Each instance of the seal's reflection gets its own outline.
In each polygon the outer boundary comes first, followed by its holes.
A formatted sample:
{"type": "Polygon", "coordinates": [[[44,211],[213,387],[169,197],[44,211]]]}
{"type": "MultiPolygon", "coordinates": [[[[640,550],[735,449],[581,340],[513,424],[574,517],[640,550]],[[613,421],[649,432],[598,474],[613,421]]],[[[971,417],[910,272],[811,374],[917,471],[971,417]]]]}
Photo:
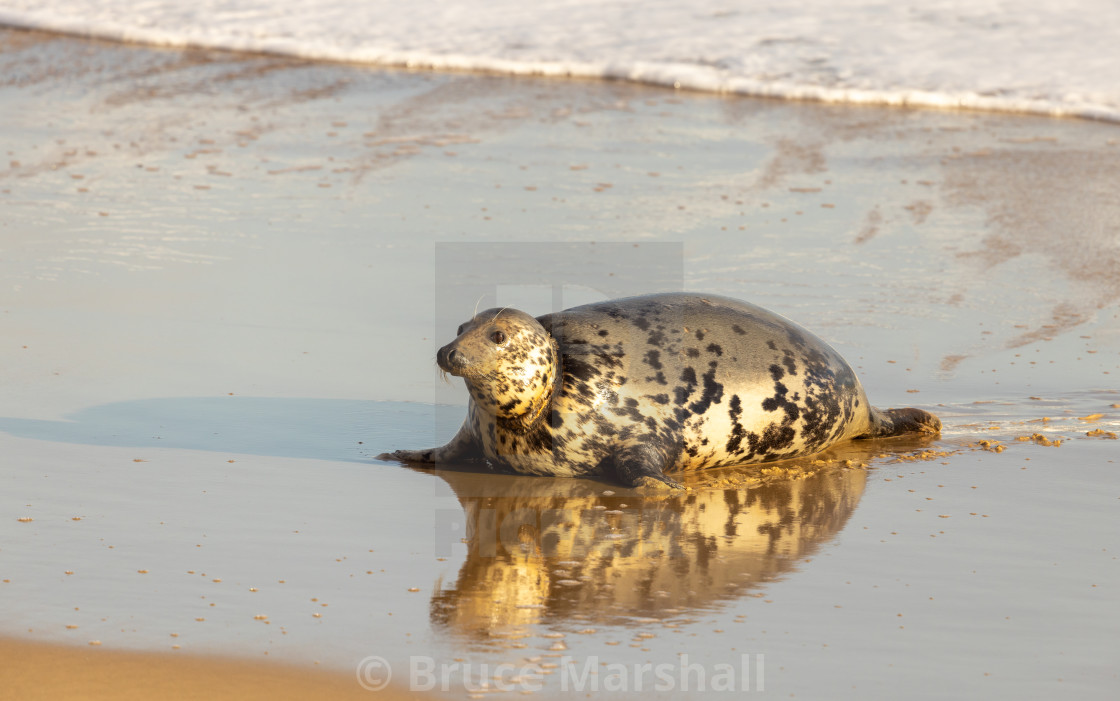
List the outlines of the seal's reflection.
{"type": "Polygon", "coordinates": [[[454,490],[464,512],[468,553],[454,585],[439,582],[431,603],[432,622],[454,634],[481,639],[500,637],[537,623],[562,620],[610,623],[632,618],[677,616],[756,592],[762,584],[789,570],[841,530],[861,498],[867,477],[866,470],[831,467],[797,479],[785,478],[734,489],[702,488],[681,496],[647,497],[628,490],[584,480],[485,475],[446,469],[436,471],[454,490]]]}

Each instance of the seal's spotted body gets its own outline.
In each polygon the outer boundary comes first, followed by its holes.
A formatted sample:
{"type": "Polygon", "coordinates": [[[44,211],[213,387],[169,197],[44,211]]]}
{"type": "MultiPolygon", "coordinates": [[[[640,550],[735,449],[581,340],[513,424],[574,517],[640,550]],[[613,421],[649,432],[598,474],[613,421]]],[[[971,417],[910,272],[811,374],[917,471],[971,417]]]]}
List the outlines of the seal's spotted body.
{"type": "Polygon", "coordinates": [[[395,451],[393,458],[426,462],[482,458],[526,474],[577,476],[614,472],[627,485],[673,483],[664,472],[773,461],[816,453],[842,440],[917,432],[939,432],[940,422],[934,415],[915,409],[881,411],[871,407],[851,367],[823,341],[786,319],[755,306],[727,298],[686,294],[660,294],[592,304],[536,318],[515,310],[487,309],[459,328],[458,338],[438,352],[441,369],[464,378],[471,396],[467,420],[450,444],[426,451],[395,451]]]}

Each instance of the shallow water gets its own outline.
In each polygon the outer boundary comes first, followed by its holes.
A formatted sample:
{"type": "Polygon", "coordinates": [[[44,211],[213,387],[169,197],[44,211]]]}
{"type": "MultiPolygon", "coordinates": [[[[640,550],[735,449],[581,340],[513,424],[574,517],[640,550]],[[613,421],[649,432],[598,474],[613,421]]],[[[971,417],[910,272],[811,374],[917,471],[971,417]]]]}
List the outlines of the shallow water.
{"type": "Polygon", "coordinates": [[[692,696],[730,682],[775,696],[874,698],[956,696],[1111,698],[1117,688],[1117,447],[1120,358],[1117,130],[1101,124],[952,112],[917,112],[691,96],[627,85],[378,71],[204,52],[166,52],[0,32],[0,100],[5,106],[0,182],[0,356],[6,390],[0,398],[0,633],[84,645],[278,658],[353,671],[370,655],[385,658],[399,683],[432,659],[457,697],[485,671],[515,688],[558,694],[566,683],[647,694],[663,664],[665,695],[692,696]],[[689,497],[647,498],[610,483],[415,470],[371,459],[389,448],[432,446],[450,437],[462,417],[463,388],[440,380],[431,358],[484,293],[537,314],[599,297],[674,287],[740,297],[784,314],[826,339],[853,363],[876,405],[928,407],[946,423],[940,440],[860,443],[774,471],[723,470],[691,476],[689,497]],[[471,244],[471,266],[453,262],[471,244]]]}
{"type": "Polygon", "coordinates": [[[708,92],[862,104],[972,108],[1120,121],[1120,57],[1112,30],[1120,19],[1116,5],[1108,0],[1020,0],[1012,8],[999,0],[927,0],[920,8],[865,0],[729,3],[722,0],[644,0],[554,0],[527,4],[513,0],[419,0],[403,6],[390,0],[212,0],[201,6],[168,0],[8,0],[0,10],[0,24],[162,46],[238,50],[371,65],[622,80],[708,92]]]}

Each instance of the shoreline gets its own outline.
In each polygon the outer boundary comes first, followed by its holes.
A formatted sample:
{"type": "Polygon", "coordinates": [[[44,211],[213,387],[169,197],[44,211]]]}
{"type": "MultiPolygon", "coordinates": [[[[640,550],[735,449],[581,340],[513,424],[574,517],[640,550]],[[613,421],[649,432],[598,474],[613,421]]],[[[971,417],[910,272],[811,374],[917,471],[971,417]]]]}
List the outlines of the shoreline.
{"type": "Polygon", "coordinates": [[[605,69],[595,64],[569,61],[516,62],[498,57],[448,55],[442,56],[412,52],[377,52],[366,57],[352,55],[343,50],[308,50],[285,39],[249,40],[232,36],[224,40],[204,41],[175,37],[162,30],[125,26],[90,30],[83,20],[61,20],[38,23],[14,16],[5,17],[0,8],[0,27],[18,31],[39,32],[90,41],[113,43],[156,50],[209,51],[372,69],[573,81],[616,81],[677,92],[720,97],[740,97],[856,107],[862,106],[1030,116],[1057,119],[1076,119],[1120,125],[1120,110],[1099,105],[1082,106],[1053,105],[1046,100],[994,97],[973,92],[941,93],[917,88],[884,90],[872,89],[834,88],[821,85],[777,82],[740,77],[724,78],[716,71],[708,77],[687,79],[683,76],[698,70],[697,64],[653,62],[605,69]]]}

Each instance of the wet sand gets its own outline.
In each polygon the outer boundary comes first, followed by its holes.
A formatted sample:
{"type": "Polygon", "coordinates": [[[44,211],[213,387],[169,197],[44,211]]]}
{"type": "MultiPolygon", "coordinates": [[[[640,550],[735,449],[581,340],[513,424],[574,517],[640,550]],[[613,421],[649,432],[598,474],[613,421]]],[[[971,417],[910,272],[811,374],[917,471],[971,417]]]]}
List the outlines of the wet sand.
{"type": "MultiPolygon", "coordinates": [[[[391,667],[395,689],[428,690],[425,664],[447,665],[447,694],[462,698],[489,678],[489,693],[561,695],[565,679],[585,689],[645,695],[657,679],[639,667],[669,663],[662,695],[676,699],[718,692],[721,671],[767,695],[818,698],[1050,697],[1111,698],[1117,689],[1117,616],[1120,398],[1120,252],[1116,247],[1120,133],[1110,124],[977,113],[897,110],[719,97],[608,83],[393,71],[202,51],[165,51],[0,30],[0,149],[0,368],[0,635],[38,668],[113,658],[113,668],[216,664],[254,681],[294,665],[329,694],[364,693],[354,674],[391,667]],[[416,470],[373,460],[382,451],[446,442],[463,417],[464,389],[440,380],[431,358],[484,293],[537,314],[603,296],[677,287],[743,298],[788,316],[832,343],[855,366],[874,404],[930,408],[946,425],[940,439],[851,444],[815,460],[686,476],[688,498],[647,497],[609,483],[416,470]]],[[[21,677],[44,697],[63,698],[67,690],[21,677]]]]}

